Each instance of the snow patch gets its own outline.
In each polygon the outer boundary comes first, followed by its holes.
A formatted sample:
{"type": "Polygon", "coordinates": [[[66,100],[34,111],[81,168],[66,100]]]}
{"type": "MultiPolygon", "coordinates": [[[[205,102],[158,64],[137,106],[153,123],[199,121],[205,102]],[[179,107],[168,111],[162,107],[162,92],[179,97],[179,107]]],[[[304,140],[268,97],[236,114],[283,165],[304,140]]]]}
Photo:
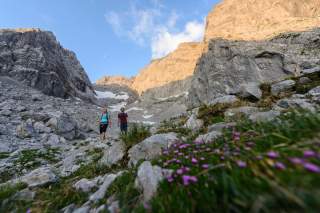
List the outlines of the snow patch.
{"type": "Polygon", "coordinates": [[[152,115],[144,115],[142,116],[144,119],[148,119],[154,116],[152,115]]]}
{"type": "Polygon", "coordinates": [[[127,104],[127,102],[122,102],[118,103],[119,104],[108,106],[110,107],[110,111],[113,112],[121,111],[120,110],[121,108],[126,106],[127,104]]]}
{"type": "Polygon", "coordinates": [[[129,99],[129,97],[128,93],[124,92],[120,92],[120,94],[116,94],[112,92],[108,91],[99,91],[95,90],[96,94],[96,98],[101,99],[108,98],[120,100],[125,100],[129,99]]]}
{"type": "Polygon", "coordinates": [[[173,98],[178,98],[183,96],[187,97],[189,93],[188,92],[184,92],[176,95],[160,98],[157,98],[158,100],[163,101],[173,98]]]}
{"type": "Polygon", "coordinates": [[[125,111],[128,111],[126,112],[135,111],[143,111],[143,109],[141,108],[135,107],[133,107],[131,108],[125,111]]]}

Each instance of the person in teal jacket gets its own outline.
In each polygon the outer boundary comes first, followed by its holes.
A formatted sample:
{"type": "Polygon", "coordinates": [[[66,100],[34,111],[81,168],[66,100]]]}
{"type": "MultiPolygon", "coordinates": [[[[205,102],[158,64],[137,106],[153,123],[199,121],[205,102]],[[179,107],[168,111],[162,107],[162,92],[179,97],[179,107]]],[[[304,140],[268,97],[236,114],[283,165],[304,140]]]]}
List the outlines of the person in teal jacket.
{"type": "Polygon", "coordinates": [[[100,120],[100,138],[101,140],[105,140],[106,138],[106,133],[107,129],[109,126],[110,125],[111,127],[111,122],[110,115],[107,109],[108,108],[104,108],[101,115],[100,120]]]}

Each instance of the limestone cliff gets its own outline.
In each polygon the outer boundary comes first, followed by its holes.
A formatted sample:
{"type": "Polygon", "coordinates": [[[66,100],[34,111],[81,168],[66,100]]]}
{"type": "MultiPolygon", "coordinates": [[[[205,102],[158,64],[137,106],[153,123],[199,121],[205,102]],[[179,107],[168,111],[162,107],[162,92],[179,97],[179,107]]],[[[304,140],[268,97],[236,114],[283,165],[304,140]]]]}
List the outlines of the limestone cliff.
{"type": "Polygon", "coordinates": [[[62,47],[51,32],[27,28],[29,29],[6,29],[0,30],[0,76],[8,76],[24,83],[25,85],[33,87],[41,91],[45,94],[65,98],[73,96],[92,101],[94,100],[94,92],[90,81],[85,71],[76,57],[75,53],[62,47]]]}
{"type": "Polygon", "coordinates": [[[140,71],[140,72],[136,77],[133,83],[132,87],[140,94],[145,91],[152,88],[159,87],[163,86],[171,82],[185,79],[193,74],[198,58],[200,57],[207,45],[204,43],[199,43],[192,42],[188,43],[184,43],[180,44],[176,50],[165,57],[160,59],[154,60],[148,65],[140,71]]]}
{"type": "Polygon", "coordinates": [[[116,84],[122,86],[126,86],[130,88],[132,85],[134,81],[135,77],[127,78],[123,76],[106,76],[99,79],[96,82],[97,85],[101,85],[101,86],[105,85],[109,85],[116,84]]]}
{"type": "Polygon", "coordinates": [[[195,71],[189,91],[188,102],[190,108],[196,107],[202,104],[211,104],[214,99],[220,96],[234,93],[234,92],[239,85],[245,85],[251,83],[268,83],[281,80],[294,75],[298,76],[302,73],[306,73],[311,70],[320,70],[320,53],[319,49],[320,45],[320,27],[306,32],[287,33],[277,36],[270,40],[258,41],[232,41],[220,39],[215,39],[210,41],[208,50],[200,59],[195,71]]]}
{"type": "Polygon", "coordinates": [[[224,0],[214,8],[207,18],[207,21],[205,35],[205,41],[215,38],[220,38],[232,40],[262,40],[267,39],[284,32],[303,31],[320,26],[320,0],[256,0],[224,0]]]}

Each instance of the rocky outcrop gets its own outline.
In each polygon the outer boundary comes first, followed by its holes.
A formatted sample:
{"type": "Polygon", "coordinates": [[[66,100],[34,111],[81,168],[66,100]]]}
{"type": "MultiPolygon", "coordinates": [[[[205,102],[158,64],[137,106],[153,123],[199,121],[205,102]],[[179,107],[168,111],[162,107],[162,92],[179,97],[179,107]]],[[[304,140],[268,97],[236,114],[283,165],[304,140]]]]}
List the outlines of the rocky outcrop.
{"type": "Polygon", "coordinates": [[[281,35],[266,41],[232,41],[217,39],[210,42],[208,51],[200,59],[197,66],[189,92],[189,107],[195,107],[202,103],[208,104],[221,95],[233,93],[236,88],[241,84],[274,82],[285,78],[288,76],[297,75],[314,70],[319,66],[320,51],[318,50],[320,46],[320,29],[313,29],[315,30],[299,33],[290,33],[281,35]]]}
{"type": "Polygon", "coordinates": [[[135,77],[128,78],[123,76],[106,76],[99,79],[96,82],[97,85],[114,85],[114,84],[122,86],[126,86],[130,88],[132,85],[135,79],[135,77]]]}
{"type": "Polygon", "coordinates": [[[63,48],[56,39],[52,32],[42,31],[38,29],[19,29],[17,30],[0,30],[0,75],[4,76],[8,76],[22,82],[26,85],[33,87],[41,91],[45,94],[64,98],[72,96],[88,100],[94,100],[94,91],[87,75],[85,71],[77,59],[75,54],[69,50],[63,48]]]}
{"type": "Polygon", "coordinates": [[[193,74],[197,61],[206,47],[206,44],[200,43],[183,43],[173,52],[163,58],[154,60],[148,65],[140,71],[140,72],[136,77],[133,83],[132,87],[140,94],[145,91],[149,89],[163,86],[171,82],[185,79],[193,74]]]}
{"type": "Polygon", "coordinates": [[[156,192],[160,181],[161,181],[165,178],[170,176],[173,172],[172,170],[162,169],[161,167],[157,166],[152,166],[152,165],[149,161],[145,161],[138,167],[137,177],[135,181],[135,186],[143,191],[144,202],[149,201],[156,192]]]}
{"type": "Polygon", "coordinates": [[[314,27],[320,27],[320,0],[310,0],[306,1],[296,0],[270,0],[266,1],[256,0],[224,0],[214,8],[207,18],[205,37],[205,41],[216,38],[222,38],[232,40],[263,40],[285,32],[300,31],[304,31],[314,27]]]}
{"type": "Polygon", "coordinates": [[[161,154],[162,149],[166,149],[170,147],[174,144],[178,142],[179,142],[179,140],[176,133],[168,133],[164,134],[157,134],[145,139],[145,140],[135,145],[131,148],[130,148],[128,152],[128,156],[130,159],[128,165],[129,166],[135,166],[139,161],[140,160],[151,160],[157,157],[161,154]]]}

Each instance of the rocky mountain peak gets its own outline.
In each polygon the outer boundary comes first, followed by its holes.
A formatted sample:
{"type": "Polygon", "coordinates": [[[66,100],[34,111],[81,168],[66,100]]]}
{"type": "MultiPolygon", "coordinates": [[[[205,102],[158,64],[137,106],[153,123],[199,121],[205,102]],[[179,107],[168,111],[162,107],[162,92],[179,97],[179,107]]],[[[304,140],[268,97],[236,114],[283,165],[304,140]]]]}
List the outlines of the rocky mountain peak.
{"type": "Polygon", "coordinates": [[[194,69],[196,65],[197,60],[207,46],[205,43],[188,42],[190,43],[181,43],[175,51],[160,59],[153,60],[149,65],[142,69],[135,79],[132,86],[140,94],[149,89],[162,86],[168,84],[168,83],[185,79],[193,74],[194,69]]]}
{"type": "Polygon", "coordinates": [[[96,84],[99,85],[107,85],[118,84],[116,85],[131,87],[134,81],[135,77],[128,78],[123,76],[104,76],[96,81],[96,84]]]}
{"type": "Polygon", "coordinates": [[[76,57],[75,53],[62,47],[52,32],[32,28],[30,29],[5,29],[0,31],[0,75],[10,77],[21,82],[26,85],[37,89],[48,95],[66,98],[67,97],[77,97],[88,100],[94,100],[94,92],[90,81],[85,71],[76,57]]]}
{"type": "Polygon", "coordinates": [[[269,38],[281,33],[295,31],[304,31],[315,27],[320,26],[320,0],[308,0],[304,1],[296,0],[270,0],[266,1],[254,0],[224,0],[213,9],[209,14],[207,18],[205,37],[205,41],[215,38],[221,38],[233,40],[261,40],[269,38]]]}
{"type": "Polygon", "coordinates": [[[42,30],[38,28],[15,28],[13,29],[0,29],[0,33],[5,32],[16,32],[20,33],[33,32],[39,32],[42,30]]]}

